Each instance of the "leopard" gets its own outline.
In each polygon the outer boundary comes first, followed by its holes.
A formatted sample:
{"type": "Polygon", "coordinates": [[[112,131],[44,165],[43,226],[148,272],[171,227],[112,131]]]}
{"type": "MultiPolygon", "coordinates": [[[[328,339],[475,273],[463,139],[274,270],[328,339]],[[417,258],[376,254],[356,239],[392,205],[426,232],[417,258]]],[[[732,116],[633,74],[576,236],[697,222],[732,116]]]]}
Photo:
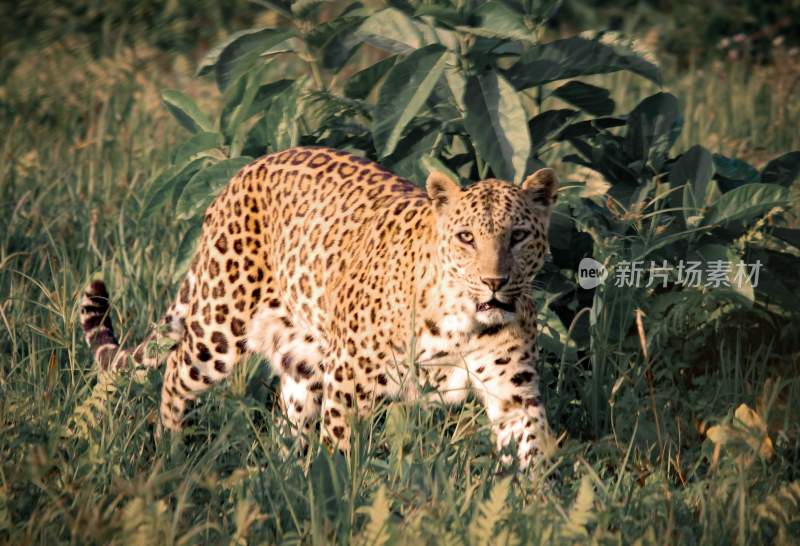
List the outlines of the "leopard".
{"type": "Polygon", "coordinates": [[[518,185],[494,177],[462,185],[449,174],[434,169],[420,186],[357,154],[324,147],[293,147],[252,161],[231,178],[205,211],[194,257],[178,287],[176,297],[148,337],[136,347],[121,348],[112,325],[108,288],[100,277],[89,282],[80,309],[83,332],[97,366],[106,373],[132,367],[155,368],[165,364],[158,421],[160,431],[181,432],[189,406],[203,393],[226,378],[243,358],[254,353],[266,359],[279,384],[278,403],[293,434],[305,437],[318,430],[321,445],[348,453],[354,420],[372,416],[380,404],[394,400],[461,403],[471,394],[484,406],[498,455],[507,466],[515,460],[523,471],[541,458],[551,432],[539,387],[535,277],[548,256],[548,225],[560,184],[554,169],[538,168],[518,185]]]}

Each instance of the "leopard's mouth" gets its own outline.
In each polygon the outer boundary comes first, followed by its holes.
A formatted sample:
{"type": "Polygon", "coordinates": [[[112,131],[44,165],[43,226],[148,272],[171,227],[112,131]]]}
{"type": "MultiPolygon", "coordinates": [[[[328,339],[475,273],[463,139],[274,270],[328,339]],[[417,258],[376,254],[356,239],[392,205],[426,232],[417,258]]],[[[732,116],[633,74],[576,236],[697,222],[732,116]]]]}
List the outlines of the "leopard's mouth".
{"type": "Polygon", "coordinates": [[[476,311],[479,312],[489,311],[495,309],[497,309],[511,313],[515,313],[515,307],[513,303],[509,302],[503,302],[493,297],[493,298],[485,302],[477,303],[476,306],[476,311]]]}

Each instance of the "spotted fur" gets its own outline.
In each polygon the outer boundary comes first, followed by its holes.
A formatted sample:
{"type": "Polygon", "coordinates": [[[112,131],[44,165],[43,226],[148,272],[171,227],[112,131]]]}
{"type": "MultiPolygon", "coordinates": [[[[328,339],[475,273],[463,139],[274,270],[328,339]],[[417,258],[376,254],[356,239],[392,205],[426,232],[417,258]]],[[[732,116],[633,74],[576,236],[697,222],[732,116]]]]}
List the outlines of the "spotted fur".
{"type": "Polygon", "coordinates": [[[427,182],[427,192],[370,161],[341,151],[323,148],[295,148],[258,159],[241,170],[207,209],[197,255],[158,331],[134,350],[121,350],[111,329],[106,288],[100,280],[89,285],[82,306],[83,327],[97,361],[102,368],[119,368],[133,363],[152,367],[164,362],[151,347],[164,338],[168,343],[160,416],[166,430],[180,430],[186,404],[228,375],[247,352],[263,354],[280,377],[282,406],[296,431],[307,432],[321,417],[321,435],[327,444],[348,450],[352,416],[369,414],[384,398],[418,399],[425,392],[449,403],[459,403],[471,389],[485,405],[500,449],[513,442],[522,468],[539,452],[548,427],[537,381],[536,311],[532,297],[533,279],[547,252],[547,224],[559,181],[550,169],[538,170],[519,187],[491,178],[462,189],[441,173],[432,173],[427,182]]]}

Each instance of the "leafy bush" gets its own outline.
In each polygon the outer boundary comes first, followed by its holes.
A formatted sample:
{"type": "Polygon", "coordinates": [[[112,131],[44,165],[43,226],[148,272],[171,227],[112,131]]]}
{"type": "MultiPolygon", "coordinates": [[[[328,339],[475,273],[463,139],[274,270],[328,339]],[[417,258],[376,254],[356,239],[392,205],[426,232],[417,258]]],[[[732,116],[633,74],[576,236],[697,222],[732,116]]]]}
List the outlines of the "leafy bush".
{"type": "Polygon", "coordinates": [[[660,84],[660,71],[651,56],[633,51],[616,35],[588,34],[543,42],[542,27],[553,14],[559,2],[497,0],[488,2],[393,3],[391,7],[372,12],[356,2],[335,13],[327,4],[270,2],[287,23],[279,28],[255,28],[238,32],[211,51],[199,65],[198,76],[214,77],[224,103],[214,121],[179,91],[164,91],[164,103],[191,135],[176,152],[172,166],[150,185],[142,215],[147,218],[168,203],[192,226],[179,251],[183,263],[190,255],[202,212],[229,177],[252,158],[297,145],[321,145],[346,149],[370,158],[419,184],[434,167],[464,182],[494,176],[518,183],[526,174],[571,148],[562,159],[589,173],[583,182],[566,181],[551,226],[552,261],[541,274],[542,344],[552,358],[547,377],[559,395],[555,415],[597,435],[610,429],[614,383],[626,378],[637,388],[653,390],[654,381],[669,384],[687,369],[712,363],[728,331],[760,342],[774,334],[776,354],[796,343],[800,233],[785,222],[791,208],[790,187],[800,170],[800,151],[782,155],[759,171],[743,161],[713,153],[700,146],[669,155],[683,125],[678,99],[665,91],[646,98],[628,113],[617,113],[608,90],[575,78],[624,70],[660,84]],[[591,255],[609,269],[609,280],[595,289],[581,289],[576,274],[580,260],[591,255]],[[723,270],[716,282],[686,286],[681,262],[723,270]],[[646,268],[637,286],[616,286],[623,268],[652,262],[669,266],[660,276],[646,268]],[[753,264],[761,264],[758,279],[740,274],[753,264]],[[581,401],[579,413],[566,404],[575,397],[581,401]]]}

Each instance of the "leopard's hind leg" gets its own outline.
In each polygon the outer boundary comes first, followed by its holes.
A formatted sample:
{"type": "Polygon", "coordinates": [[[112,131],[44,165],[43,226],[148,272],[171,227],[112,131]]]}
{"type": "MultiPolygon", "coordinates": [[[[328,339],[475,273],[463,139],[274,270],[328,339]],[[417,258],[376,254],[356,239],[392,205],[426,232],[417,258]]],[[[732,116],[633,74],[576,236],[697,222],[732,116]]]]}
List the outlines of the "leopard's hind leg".
{"type": "Polygon", "coordinates": [[[270,362],[273,370],[280,379],[280,403],[289,425],[288,434],[300,438],[302,447],[307,446],[307,437],[318,422],[322,400],[324,353],[321,345],[313,335],[294,324],[277,298],[268,301],[256,315],[252,323],[248,344],[253,351],[263,354],[270,362]]]}
{"type": "Polygon", "coordinates": [[[219,262],[205,251],[200,257],[190,275],[196,275],[197,280],[187,294],[180,295],[179,301],[184,301],[188,311],[184,319],[185,326],[182,338],[168,357],[162,390],[160,411],[162,425],[166,430],[177,431],[182,428],[183,417],[188,404],[215,384],[228,377],[246,351],[247,329],[259,301],[262,284],[257,283],[251,291],[244,290],[243,285],[231,286],[219,277],[219,262]]]}

